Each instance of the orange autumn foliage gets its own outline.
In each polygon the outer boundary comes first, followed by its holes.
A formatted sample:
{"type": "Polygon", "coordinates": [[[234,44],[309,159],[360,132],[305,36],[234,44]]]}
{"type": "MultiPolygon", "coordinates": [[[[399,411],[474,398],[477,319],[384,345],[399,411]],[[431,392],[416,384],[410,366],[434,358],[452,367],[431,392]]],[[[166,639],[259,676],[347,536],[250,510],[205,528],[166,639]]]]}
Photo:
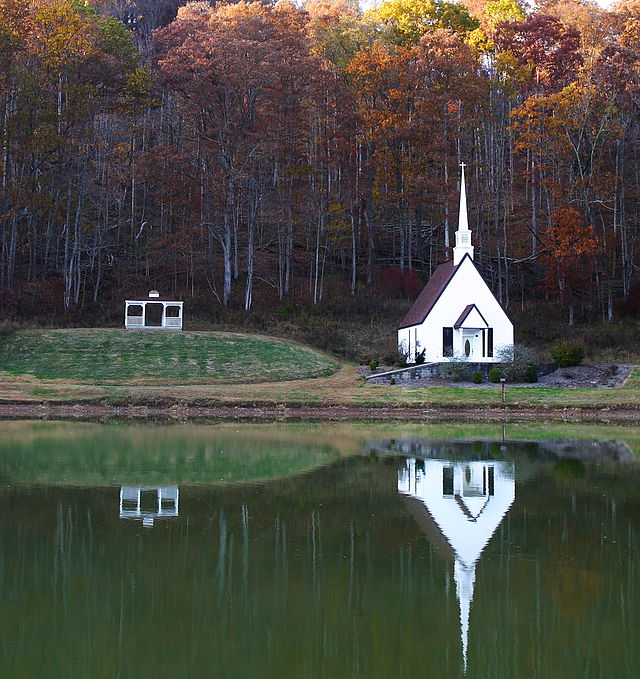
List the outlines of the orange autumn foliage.
{"type": "Polygon", "coordinates": [[[545,267],[544,285],[550,291],[556,291],[563,299],[571,299],[578,290],[584,290],[591,287],[595,265],[595,257],[599,250],[599,243],[594,229],[574,207],[561,204],[552,215],[552,225],[546,230],[545,239],[547,251],[542,260],[545,267]]]}
{"type": "Polygon", "coordinates": [[[596,255],[598,248],[598,241],[593,227],[585,222],[583,217],[575,208],[568,206],[559,206],[552,215],[552,225],[546,230],[546,236],[551,256],[556,259],[571,259],[579,257],[596,255]]]}

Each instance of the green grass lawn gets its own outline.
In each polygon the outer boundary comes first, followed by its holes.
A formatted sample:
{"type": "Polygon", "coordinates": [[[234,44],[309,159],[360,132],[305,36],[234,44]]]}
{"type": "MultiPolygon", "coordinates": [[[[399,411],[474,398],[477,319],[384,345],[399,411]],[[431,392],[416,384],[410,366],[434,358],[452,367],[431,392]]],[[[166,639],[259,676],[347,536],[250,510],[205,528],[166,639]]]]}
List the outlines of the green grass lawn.
{"type": "Polygon", "coordinates": [[[532,408],[544,413],[561,412],[571,409],[597,409],[600,414],[624,409],[640,413],[640,367],[636,368],[622,387],[580,389],[506,386],[506,403],[502,403],[500,385],[487,385],[480,388],[376,385],[365,383],[354,364],[343,364],[308,347],[274,338],[236,333],[202,332],[176,332],[100,329],[28,330],[0,332],[0,402],[101,402],[105,404],[203,406],[246,404],[289,404],[344,408],[365,407],[372,410],[385,407],[473,409],[501,412],[532,408]]]}
{"type": "Polygon", "coordinates": [[[340,368],[339,363],[309,348],[282,340],[243,334],[209,332],[176,332],[99,329],[30,330],[12,330],[0,336],[0,371],[12,376],[23,375],[45,380],[56,379],[102,384],[186,384],[220,382],[240,383],[302,379],[331,375],[340,368]]]}

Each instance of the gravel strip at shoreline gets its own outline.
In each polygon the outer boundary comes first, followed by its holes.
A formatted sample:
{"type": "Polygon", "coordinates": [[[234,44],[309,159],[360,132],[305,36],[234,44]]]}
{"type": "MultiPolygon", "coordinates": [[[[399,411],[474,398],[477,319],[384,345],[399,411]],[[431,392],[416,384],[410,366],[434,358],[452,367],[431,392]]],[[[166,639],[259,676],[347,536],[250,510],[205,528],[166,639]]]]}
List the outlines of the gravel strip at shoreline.
{"type": "Polygon", "coordinates": [[[363,421],[382,422],[409,421],[413,422],[456,421],[524,421],[529,420],[606,423],[640,424],[640,408],[622,407],[592,407],[568,408],[543,406],[536,408],[505,405],[501,407],[479,409],[471,407],[459,408],[321,406],[273,405],[224,405],[205,407],[174,406],[166,407],[142,406],[103,406],[96,404],[0,404],[0,420],[25,419],[96,421],[118,420],[179,422],[185,421],[310,422],[363,421]]]}

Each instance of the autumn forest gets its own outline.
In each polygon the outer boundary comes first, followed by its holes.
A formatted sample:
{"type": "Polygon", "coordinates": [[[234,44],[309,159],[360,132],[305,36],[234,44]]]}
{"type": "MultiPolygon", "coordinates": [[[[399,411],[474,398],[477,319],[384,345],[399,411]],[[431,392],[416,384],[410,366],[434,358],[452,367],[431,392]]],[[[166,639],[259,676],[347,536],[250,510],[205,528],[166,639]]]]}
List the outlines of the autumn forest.
{"type": "Polygon", "coordinates": [[[325,313],[341,307],[353,314],[395,308],[394,324],[436,266],[450,257],[457,220],[460,162],[466,162],[469,216],[479,269],[510,314],[553,315],[567,325],[617,322],[640,312],[640,2],[623,0],[607,10],[588,0],[545,0],[535,8],[515,0],[387,0],[364,12],[351,0],[309,0],[304,4],[181,2],[171,0],[0,0],[1,181],[0,188],[0,320],[118,324],[124,297],[155,288],[184,300],[191,314],[212,319],[231,312],[239,325],[256,316],[325,313]]]}

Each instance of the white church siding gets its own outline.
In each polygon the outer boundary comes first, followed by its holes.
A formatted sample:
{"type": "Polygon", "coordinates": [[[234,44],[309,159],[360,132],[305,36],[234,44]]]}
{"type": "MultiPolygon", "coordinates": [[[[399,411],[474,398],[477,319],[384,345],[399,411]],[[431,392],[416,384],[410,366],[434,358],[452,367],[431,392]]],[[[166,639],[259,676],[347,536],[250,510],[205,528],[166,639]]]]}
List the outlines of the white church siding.
{"type": "Polygon", "coordinates": [[[488,363],[499,362],[496,354],[500,347],[514,344],[513,325],[473,263],[473,248],[467,222],[465,185],[463,168],[461,186],[460,215],[453,260],[440,265],[403,320],[398,331],[398,349],[407,355],[409,362],[413,362],[416,355],[424,351],[425,362],[446,362],[461,356],[472,362],[488,363]]]}
{"type": "Polygon", "coordinates": [[[475,267],[471,259],[467,256],[462,261],[422,323],[402,328],[398,332],[398,341],[400,350],[408,353],[410,362],[414,359],[416,353],[425,350],[425,362],[446,362],[453,358],[444,354],[443,332],[445,328],[451,328],[453,357],[465,356],[465,341],[470,340],[471,350],[467,360],[475,362],[497,362],[496,352],[502,346],[514,344],[513,326],[504,311],[475,267]],[[466,307],[471,304],[476,306],[459,328],[454,327],[466,307]]]}
{"type": "Polygon", "coordinates": [[[473,330],[474,340],[468,360],[476,362],[497,362],[496,351],[500,346],[513,344],[513,326],[469,257],[465,257],[459,266],[453,278],[421,325],[403,329],[407,333],[412,333],[419,343],[419,351],[425,350],[425,361],[430,362],[448,361],[452,358],[443,354],[443,328],[453,328],[453,357],[465,356],[464,342],[466,335],[473,330]],[[455,322],[468,304],[474,304],[487,322],[476,328],[464,325],[458,329],[454,328],[455,322]],[[493,356],[488,356],[488,347],[486,343],[483,355],[481,331],[483,329],[493,329],[493,356]]]}

